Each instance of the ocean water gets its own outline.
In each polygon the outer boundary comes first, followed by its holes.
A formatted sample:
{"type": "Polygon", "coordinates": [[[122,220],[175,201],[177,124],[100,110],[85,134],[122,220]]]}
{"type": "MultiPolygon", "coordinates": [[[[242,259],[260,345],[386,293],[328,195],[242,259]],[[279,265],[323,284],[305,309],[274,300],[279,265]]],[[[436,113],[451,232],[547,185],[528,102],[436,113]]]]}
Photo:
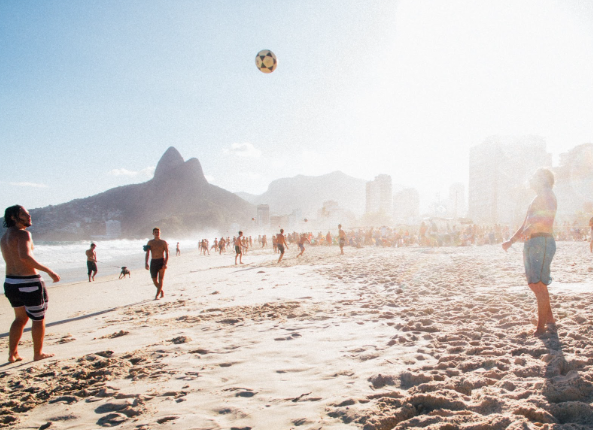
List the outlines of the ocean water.
{"type": "MultiPolygon", "coordinates": [[[[88,281],[85,251],[90,248],[90,241],[64,242],[52,242],[34,241],[34,257],[41,264],[51,269],[60,275],[61,279],[60,283],[88,281]]],[[[122,266],[127,266],[134,277],[134,271],[144,270],[144,263],[145,253],[142,248],[149,241],[149,238],[136,240],[106,240],[94,241],[96,245],[98,276],[106,275],[119,274],[122,266]]],[[[180,242],[180,251],[197,249],[198,239],[177,240],[166,238],[171,252],[174,257],[177,242],[180,242]]],[[[5,261],[0,258],[0,273],[5,274],[5,261]]],[[[50,278],[42,273],[47,285],[51,287],[52,283],[50,278]]],[[[0,294],[4,289],[0,288],[0,294]]]]}

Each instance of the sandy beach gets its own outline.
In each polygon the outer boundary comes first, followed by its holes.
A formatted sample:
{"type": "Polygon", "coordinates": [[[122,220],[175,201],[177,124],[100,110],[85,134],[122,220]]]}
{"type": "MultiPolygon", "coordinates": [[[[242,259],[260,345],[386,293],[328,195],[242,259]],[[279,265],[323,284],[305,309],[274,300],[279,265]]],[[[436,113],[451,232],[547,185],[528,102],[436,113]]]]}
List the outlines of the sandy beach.
{"type": "MultiPolygon", "coordinates": [[[[506,253],[498,246],[446,248],[346,248],[342,257],[337,247],[309,247],[303,257],[296,259],[297,247],[292,245],[280,266],[270,248],[247,253],[244,266],[235,266],[232,254],[203,256],[193,251],[171,259],[165,276],[165,299],[153,301],[155,289],[146,271],[133,270],[131,279],[106,276],[94,281],[50,287],[45,349],[56,357],[33,363],[30,332],[25,333],[19,349],[25,361],[0,367],[0,426],[21,429],[84,429],[111,427],[126,429],[463,429],[593,429],[593,347],[591,343],[593,324],[593,266],[587,242],[560,242],[552,268],[553,281],[550,291],[558,328],[534,339],[536,300],[525,283],[520,243],[506,253]]],[[[12,310],[4,296],[0,301],[0,356],[5,361],[12,310]]]]}

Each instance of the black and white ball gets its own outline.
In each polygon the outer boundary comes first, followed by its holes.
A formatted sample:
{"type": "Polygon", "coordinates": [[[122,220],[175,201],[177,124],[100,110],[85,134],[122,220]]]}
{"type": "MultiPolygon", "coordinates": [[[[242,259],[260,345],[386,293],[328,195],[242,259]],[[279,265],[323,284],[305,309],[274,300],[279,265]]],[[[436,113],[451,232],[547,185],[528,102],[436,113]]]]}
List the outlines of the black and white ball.
{"type": "Polygon", "coordinates": [[[277,65],[277,59],[275,55],[272,51],[268,50],[261,50],[256,56],[256,65],[259,70],[264,73],[272,73],[276,69],[277,65]]]}

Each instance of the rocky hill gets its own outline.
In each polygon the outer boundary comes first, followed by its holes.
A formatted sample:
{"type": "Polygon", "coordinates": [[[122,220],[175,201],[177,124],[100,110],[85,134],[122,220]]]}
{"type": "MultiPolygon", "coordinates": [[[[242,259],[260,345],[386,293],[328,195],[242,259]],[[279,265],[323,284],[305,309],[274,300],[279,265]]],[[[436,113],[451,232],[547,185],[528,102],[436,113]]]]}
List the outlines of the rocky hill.
{"type": "Polygon", "coordinates": [[[273,181],[266,192],[260,195],[254,195],[246,193],[237,193],[237,195],[253,204],[269,204],[271,214],[289,214],[295,209],[301,209],[303,216],[316,217],[317,211],[322,208],[324,201],[335,200],[341,208],[348,210],[359,216],[365,211],[366,181],[349,176],[339,171],[336,171],[325,175],[317,176],[309,176],[299,175],[292,178],[284,178],[273,181]]]}
{"type": "Polygon", "coordinates": [[[153,179],[143,183],[118,187],[93,196],[54,206],[30,210],[34,225],[30,229],[36,239],[53,240],[83,240],[98,235],[106,235],[106,223],[120,225],[122,238],[149,237],[154,226],[159,226],[165,235],[183,236],[204,228],[227,228],[232,223],[246,225],[255,214],[255,207],[234,194],[208,183],[203,173],[199,159],[193,158],[186,161],[175,148],[169,147],[158,163],[153,179]]]}

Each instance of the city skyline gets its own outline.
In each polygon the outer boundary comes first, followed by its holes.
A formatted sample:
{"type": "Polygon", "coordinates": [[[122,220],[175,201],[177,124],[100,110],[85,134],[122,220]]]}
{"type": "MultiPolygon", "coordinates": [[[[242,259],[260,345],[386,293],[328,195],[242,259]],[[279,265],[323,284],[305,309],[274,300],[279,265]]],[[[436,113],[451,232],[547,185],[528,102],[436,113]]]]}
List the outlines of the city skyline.
{"type": "Polygon", "coordinates": [[[337,170],[368,181],[381,173],[391,175],[394,184],[418,188],[423,203],[448,192],[449,183],[468,183],[469,149],[493,135],[542,136],[555,159],[577,145],[593,141],[593,75],[593,4],[585,1],[436,1],[421,2],[376,0],[361,4],[355,0],[287,3],[242,1],[231,4],[143,2],[76,2],[24,3],[10,0],[0,3],[0,87],[2,159],[0,204],[5,207],[17,203],[30,207],[54,205],[151,178],[156,160],[168,146],[175,146],[187,157],[198,157],[210,182],[228,190],[262,193],[273,179],[299,175],[321,175],[337,170]],[[255,69],[255,53],[270,48],[278,58],[278,69],[267,76],[255,69]]]}

